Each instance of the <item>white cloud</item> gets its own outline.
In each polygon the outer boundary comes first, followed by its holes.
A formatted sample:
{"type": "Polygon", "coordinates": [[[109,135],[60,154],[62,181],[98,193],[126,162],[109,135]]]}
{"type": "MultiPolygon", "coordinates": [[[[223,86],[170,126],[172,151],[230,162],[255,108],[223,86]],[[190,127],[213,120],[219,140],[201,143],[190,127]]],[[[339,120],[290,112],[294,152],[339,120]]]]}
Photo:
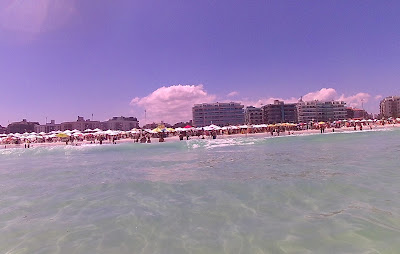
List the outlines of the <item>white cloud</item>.
{"type": "Polygon", "coordinates": [[[157,122],[162,121],[173,124],[182,121],[187,121],[192,119],[192,108],[194,104],[199,103],[215,102],[217,96],[209,94],[204,90],[203,85],[173,85],[168,87],[164,86],[159,88],[147,96],[141,98],[137,97],[133,99],[130,104],[134,107],[134,112],[138,115],[141,121],[141,125],[145,125],[144,118],[144,113],[140,113],[146,111],[146,123],[157,122]]]}
{"type": "Polygon", "coordinates": [[[303,96],[303,100],[306,101],[316,100],[323,101],[327,101],[338,100],[346,102],[347,106],[352,107],[356,107],[360,108],[361,107],[370,100],[371,96],[370,94],[362,92],[360,92],[356,94],[347,96],[343,94],[339,95],[339,93],[333,88],[323,88],[318,91],[307,93],[307,94],[303,96]]]}
{"type": "Polygon", "coordinates": [[[274,97],[270,97],[268,98],[262,98],[257,100],[253,100],[246,98],[243,99],[239,101],[241,103],[246,106],[249,106],[260,107],[263,105],[269,104],[273,104],[275,100],[278,100],[283,101],[286,103],[294,103],[298,101],[298,99],[293,97],[285,99],[281,98],[274,97]]]}
{"type": "Polygon", "coordinates": [[[229,93],[228,92],[227,97],[234,97],[240,94],[238,93],[240,92],[234,91],[233,91],[229,93]]]}
{"type": "Polygon", "coordinates": [[[339,100],[346,102],[347,106],[358,108],[360,108],[364,105],[362,104],[368,103],[369,100],[371,96],[367,93],[366,93],[361,92],[354,95],[349,96],[341,95],[339,98],[339,100]]]}
{"type": "Polygon", "coordinates": [[[373,98],[376,100],[380,100],[384,97],[381,95],[377,95],[373,98]]]}
{"type": "Polygon", "coordinates": [[[303,101],[311,101],[315,100],[324,101],[329,101],[336,100],[338,97],[338,95],[335,89],[331,88],[322,88],[321,90],[314,92],[307,93],[307,94],[303,96],[303,101]]]}
{"type": "MultiPolygon", "coordinates": [[[[133,108],[133,113],[141,120],[141,125],[145,125],[144,118],[144,110],[146,110],[147,116],[146,123],[157,122],[163,121],[171,124],[182,121],[187,121],[192,119],[192,106],[197,103],[224,102],[230,101],[228,99],[209,94],[204,89],[203,85],[172,85],[159,88],[148,95],[144,97],[137,97],[132,99],[130,104],[133,108]]],[[[373,97],[370,94],[362,92],[352,95],[339,94],[334,88],[322,88],[322,89],[308,93],[303,96],[303,101],[318,100],[323,101],[340,100],[345,101],[347,106],[361,108],[362,106],[374,113],[376,106],[374,103],[381,97],[377,96],[373,97]]],[[[298,102],[299,98],[293,97],[286,98],[272,97],[264,97],[266,98],[254,99],[245,98],[234,100],[246,106],[252,106],[259,107],[267,104],[271,104],[276,100],[284,101],[286,103],[294,103],[298,102]]],[[[235,91],[228,94],[237,95],[235,91]]]]}
{"type": "MultiPolygon", "coordinates": [[[[303,96],[303,101],[310,101],[314,100],[325,101],[340,100],[346,102],[347,106],[360,108],[369,102],[371,98],[371,94],[361,92],[354,95],[347,96],[343,94],[339,95],[339,93],[333,88],[322,88],[320,90],[308,93],[303,96]]],[[[264,98],[256,100],[243,99],[241,102],[246,106],[253,106],[260,107],[260,106],[273,103],[275,99],[276,100],[284,101],[286,103],[295,103],[300,99],[294,97],[286,98],[282,98],[270,97],[268,98],[264,98]]],[[[377,100],[382,97],[377,96],[373,99],[377,100]]]]}

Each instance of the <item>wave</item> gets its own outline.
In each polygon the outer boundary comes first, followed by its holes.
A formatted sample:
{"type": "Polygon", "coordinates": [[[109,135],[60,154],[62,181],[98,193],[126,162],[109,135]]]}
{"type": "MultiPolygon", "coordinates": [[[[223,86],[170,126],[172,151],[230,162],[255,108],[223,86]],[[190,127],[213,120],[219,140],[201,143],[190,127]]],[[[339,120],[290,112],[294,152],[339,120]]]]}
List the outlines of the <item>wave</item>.
{"type": "Polygon", "coordinates": [[[40,156],[61,154],[70,155],[85,153],[106,153],[111,152],[139,154],[144,152],[159,153],[164,153],[170,151],[182,151],[203,149],[207,150],[238,146],[254,146],[284,142],[288,142],[293,139],[304,138],[313,140],[316,138],[322,142],[326,140],[327,142],[340,135],[354,135],[354,137],[361,137],[375,133],[382,133],[393,132],[400,133],[399,130],[392,128],[383,128],[377,129],[358,131],[353,130],[345,131],[329,132],[322,134],[318,132],[308,133],[301,133],[289,135],[275,136],[266,136],[269,134],[249,134],[249,136],[220,136],[216,139],[193,139],[185,141],[180,141],[174,140],[163,143],[159,143],[145,144],[128,142],[120,143],[115,145],[111,144],[84,144],[76,146],[68,145],[50,145],[52,144],[44,145],[34,144],[32,148],[26,149],[22,146],[17,148],[0,148],[0,156],[10,156],[14,157],[27,156],[40,156]]]}

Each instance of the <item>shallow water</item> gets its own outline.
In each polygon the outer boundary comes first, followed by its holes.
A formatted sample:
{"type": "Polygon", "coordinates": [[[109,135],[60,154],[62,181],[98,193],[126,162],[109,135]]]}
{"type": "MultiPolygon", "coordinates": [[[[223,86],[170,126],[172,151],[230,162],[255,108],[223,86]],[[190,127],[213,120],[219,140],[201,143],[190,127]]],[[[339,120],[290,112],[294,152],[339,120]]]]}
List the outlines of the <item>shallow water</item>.
{"type": "Polygon", "coordinates": [[[397,253],[400,248],[400,130],[391,130],[270,138],[240,138],[209,140],[195,140],[155,144],[94,145],[75,147],[47,147],[27,149],[0,149],[0,253],[265,253],[397,253]]]}

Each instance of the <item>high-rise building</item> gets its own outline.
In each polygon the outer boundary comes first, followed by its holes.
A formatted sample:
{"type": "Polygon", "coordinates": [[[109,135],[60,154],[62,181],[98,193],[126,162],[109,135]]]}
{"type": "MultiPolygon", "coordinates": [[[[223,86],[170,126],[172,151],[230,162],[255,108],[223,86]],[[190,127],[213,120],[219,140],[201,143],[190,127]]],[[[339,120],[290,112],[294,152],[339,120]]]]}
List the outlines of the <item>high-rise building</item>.
{"type": "Polygon", "coordinates": [[[199,127],[208,125],[213,124],[221,126],[232,125],[237,125],[244,124],[244,106],[239,103],[233,102],[225,103],[221,103],[217,102],[215,103],[211,103],[195,104],[192,109],[193,118],[193,122],[194,126],[199,127]]]}
{"type": "Polygon", "coordinates": [[[304,102],[301,99],[297,105],[298,122],[321,122],[319,121],[328,122],[340,120],[343,120],[347,118],[347,112],[345,106],[345,102],[341,101],[331,101],[323,102],[315,100],[316,101],[310,101],[304,102]]]}
{"type": "Polygon", "coordinates": [[[295,103],[285,104],[283,101],[275,100],[273,104],[268,104],[263,106],[262,109],[262,119],[263,123],[269,124],[278,123],[293,123],[297,122],[297,110],[296,105],[295,103]]]}
{"type": "Polygon", "coordinates": [[[262,112],[261,108],[258,108],[253,106],[249,106],[247,107],[246,107],[244,112],[245,116],[245,123],[248,124],[262,124],[262,112]]]}
{"type": "Polygon", "coordinates": [[[380,103],[380,116],[384,118],[388,118],[391,117],[395,118],[400,117],[400,96],[391,96],[384,98],[380,103]]]}

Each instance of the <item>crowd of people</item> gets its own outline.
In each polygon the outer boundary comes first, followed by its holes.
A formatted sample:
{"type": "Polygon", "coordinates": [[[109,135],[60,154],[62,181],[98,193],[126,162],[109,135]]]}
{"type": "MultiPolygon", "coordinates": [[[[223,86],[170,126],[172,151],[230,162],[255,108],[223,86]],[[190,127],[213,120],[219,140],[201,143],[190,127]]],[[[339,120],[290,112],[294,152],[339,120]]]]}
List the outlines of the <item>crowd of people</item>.
{"type": "Polygon", "coordinates": [[[323,134],[328,130],[334,131],[345,127],[356,130],[371,129],[375,126],[398,123],[400,121],[392,120],[345,120],[332,122],[304,123],[299,124],[289,123],[252,125],[230,126],[221,127],[214,125],[203,127],[193,128],[195,127],[174,129],[160,128],[156,131],[144,129],[136,129],[129,131],[103,131],[81,132],[77,130],[63,132],[59,131],[48,133],[0,134],[0,143],[7,149],[7,145],[18,144],[24,144],[24,148],[31,148],[34,143],[65,143],[66,145],[95,144],[116,144],[121,140],[133,140],[134,143],[151,143],[153,138],[160,142],[165,142],[168,137],[174,136],[178,136],[180,140],[188,140],[192,138],[205,139],[215,139],[219,136],[240,135],[245,135],[259,133],[270,133],[271,136],[292,135],[299,131],[318,130],[323,134]]]}

